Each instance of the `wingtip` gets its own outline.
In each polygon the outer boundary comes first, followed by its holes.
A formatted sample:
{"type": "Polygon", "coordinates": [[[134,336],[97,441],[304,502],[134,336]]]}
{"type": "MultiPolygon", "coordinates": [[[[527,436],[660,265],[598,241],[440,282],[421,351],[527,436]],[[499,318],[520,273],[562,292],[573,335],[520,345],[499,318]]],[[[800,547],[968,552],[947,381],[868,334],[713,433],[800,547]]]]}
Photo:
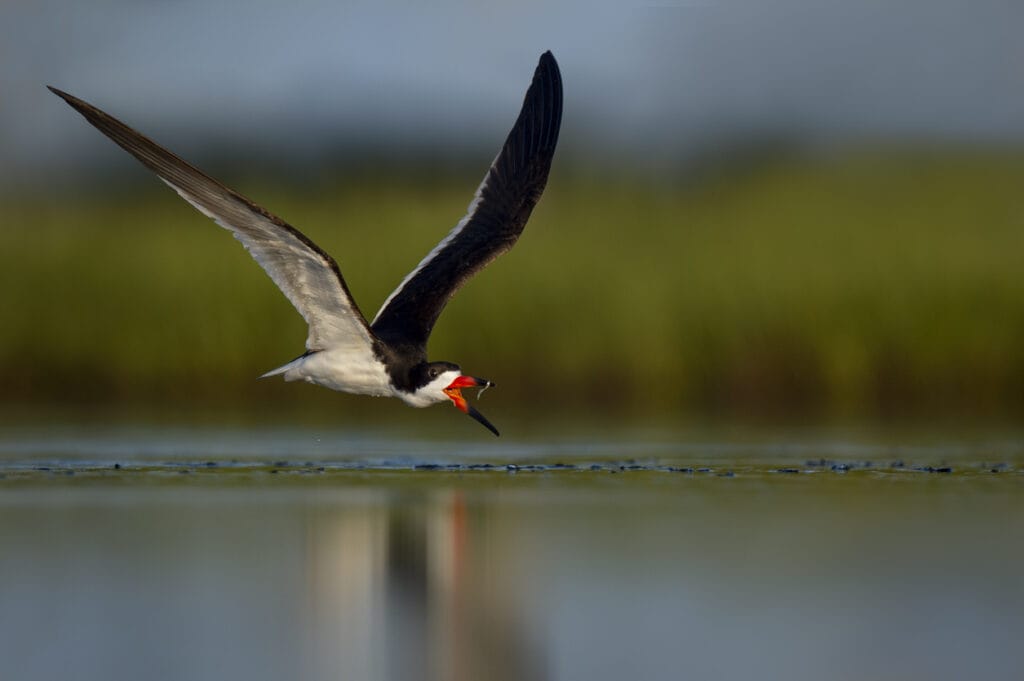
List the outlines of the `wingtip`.
{"type": "Polygon", "coordinates": [[[541,54],[535,73],[535,80],[542,79],[549,82],[556,92],[555,93],[560,99],[561,93],[561,74],[559,66],[551,51],[549,50],[541,54]]]}
{"type": "Polygon", "coordinates": [[[541,54],[538,64],[539,67],[552,67],[556,70],[558,70],[558,64],[553,54],[549,49],[541,54]]]}
{"type": "Polygon", "coordinates": [[[90,106],[86,104],[86,103],[74,96],[60,89],[50,85],[45,86],[54,94],[61,98],[68,104],[77,110],[82,111],[90,106]]]}

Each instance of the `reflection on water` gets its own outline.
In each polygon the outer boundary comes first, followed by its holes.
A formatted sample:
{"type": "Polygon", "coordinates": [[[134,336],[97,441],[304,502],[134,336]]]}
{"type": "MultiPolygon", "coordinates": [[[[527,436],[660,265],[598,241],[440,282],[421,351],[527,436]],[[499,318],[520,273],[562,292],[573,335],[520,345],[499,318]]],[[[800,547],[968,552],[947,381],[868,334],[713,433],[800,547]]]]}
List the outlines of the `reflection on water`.
{"type": "Polygon", "coordinates": [[[537,472],[351,471],[331,477],[201,475],[162,471],[152,478],[60,476],[20,484],[0,479],[0,678],[33,681],[45,679],[368,679],[730,679],[1006,679],[1019,675],[1019,637],[1024,628],[1024,478],[1017,463],[984,474],[885,473],[869,469],[784,474],[753,470],[737,474],[588,471],[537,472]]]}
{"type": "Polygon", "coordinates": [[[461,493],[449,492],[422,499],[405,499],[394,506],[373,507],[359,512],[329,513],[319,517],[308,526],[307,558],[312,566],[307,595],[311,606],[308,629],[314,634],[313,678],[472,679],[548,679],[541,658],[541,641],[532,640],[517,612],[515,589],[488,588],[474,554],[480,552],[471,537],[467,507],[461,493]]]}

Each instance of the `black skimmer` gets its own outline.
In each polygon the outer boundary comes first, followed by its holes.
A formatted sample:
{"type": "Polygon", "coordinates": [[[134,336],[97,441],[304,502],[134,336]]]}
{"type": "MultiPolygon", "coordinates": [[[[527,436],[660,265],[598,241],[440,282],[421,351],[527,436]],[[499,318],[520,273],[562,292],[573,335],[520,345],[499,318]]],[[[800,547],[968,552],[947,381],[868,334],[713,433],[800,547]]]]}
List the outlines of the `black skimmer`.
{"type": "Polygon", "coordinates": [[[515,244],[545,187],[559,133],[562,110],[562,87],[559,67],[549,51],[542,54],[517,119],[469,206],[467,214],[392,292],[369,324],[351,295],[335,260],[294,227],[99,109],[56,88],[48,88],[84,116],[86,120],[144,164],[191,205],[234,235],[276,284],[309,325],[305,353],[262,377],[281,375],[288,381],[301,380],[348,393],[398,397],[410,406],[421,407],[448,401],[498,436],[498,430],[461,395],[464,388],[493,386],[490,381],[464,374],[456,363],[428,360],[426,347],[431,330],[447,302],[469,278],[515,244]]]}

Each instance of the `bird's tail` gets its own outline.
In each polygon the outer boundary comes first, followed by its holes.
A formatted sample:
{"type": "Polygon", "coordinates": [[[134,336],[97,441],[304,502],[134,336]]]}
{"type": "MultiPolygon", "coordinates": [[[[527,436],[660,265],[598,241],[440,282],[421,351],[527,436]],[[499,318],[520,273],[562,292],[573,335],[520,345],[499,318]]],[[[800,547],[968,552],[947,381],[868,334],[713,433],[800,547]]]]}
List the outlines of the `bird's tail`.
{"type": "Polygon", "coordinates": [[[295,376],[289,376],[287,372],[300,367],[311,353],[307,352],[302,355],[287,363],[279,367],[269,371],[260,376],[259,379],[262,379],[284,374],[285,381],[294,380],[295,376]]]}

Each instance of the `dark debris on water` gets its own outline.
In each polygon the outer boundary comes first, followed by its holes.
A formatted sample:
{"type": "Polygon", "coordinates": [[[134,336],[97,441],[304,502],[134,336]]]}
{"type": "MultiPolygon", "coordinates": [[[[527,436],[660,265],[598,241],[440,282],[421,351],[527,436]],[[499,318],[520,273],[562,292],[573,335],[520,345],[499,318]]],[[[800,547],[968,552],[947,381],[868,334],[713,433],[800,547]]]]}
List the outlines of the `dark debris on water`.
{"type": "Polygon", "coordinates": [[[263,461],[188,461],[92,463],[82,462],[32,462],[0,464],[0,480],[7,484],[14,480],[78,476],[86,478],[114,475],[123,476],[176,473],[183,475],[196,474],[200,477],[222,479],[226,474],[293,476],[359,472],[394,472],[410,471],[429,474],[466,475],[494,473],[515,474],[604,474],[630,476],[638,474],[680,474],[691,477],[706,476],[726,478],[772,474],[799,476],[815,473],[849,474],[859,472],[875,475],[894,474],[951,474],[955,472],[990,475],[1024,474],[1024,470],[1005,462],[981,462],[959,466],[918,464],[896,460],[887,464],[876,461],[842,461],[818,458],[804,461],[803,466],[737,465],[732,461],[728,467],[674,465],[655,459],[647,461],[633,459],[546,463],[531,461],[507,462],[479,461],[471,462],[387,460],[289,462],[285,460],[263,461]]]}

